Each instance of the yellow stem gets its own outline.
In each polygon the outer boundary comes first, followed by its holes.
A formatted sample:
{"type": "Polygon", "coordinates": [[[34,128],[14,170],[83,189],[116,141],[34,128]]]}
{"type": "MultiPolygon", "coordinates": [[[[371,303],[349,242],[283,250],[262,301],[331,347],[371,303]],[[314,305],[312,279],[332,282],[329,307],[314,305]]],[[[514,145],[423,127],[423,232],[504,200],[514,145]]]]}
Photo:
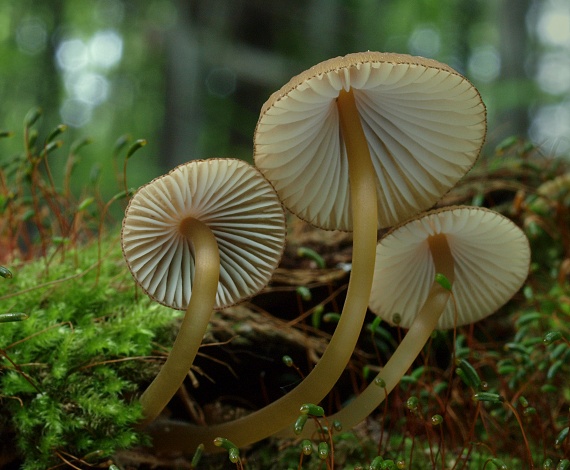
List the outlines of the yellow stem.
{"type": "MultiPolygon", "coordinates": [[[[397,385],[402,377],[411,366],[430,337],[451,296],[450,292],[434,281],[427,297],[412,325],[399,346],[381,371],[367,388],[357,397],[341,410],[328,418],[329,422],[338,420],[344,429],[350,429],[370,415],[397,385]]],[[[454,261],[445,235],[439,234],[428,238],[427,242],[431,251],[436,273],[443,274],[453,285],[454,279],[454,261]]],[[[309,437],[316,429],[312,423],[308,423],[300,437],[309,437]]]]}
{"type": "Polygon", "coordinates": [[[161,428],[151,431],[155,448],[162,451],[186,449],[191,453],[201,442],[209,452],[220,451],[213,444],[213,440],[219,436],[229,439],[239,447],[261,440],[286,427],[291,428],[299,413],[300,406],[305,403],[319,403],[329,392],[342,374],[355,348],[366,314],[371,288],[377,239],[377,207],[375,174],[352,91],[342,91],[337,101],[343,138],[347,150],[352,208],[353,232],[353,253],[352,270],[342,314],[329,344],[318,363],[302,382],[286,395],[256,412],[231,422],[205,427],[189,425],[168,425],[168,429],[161,428]]]}
{"type": "Polygon", "coordinates": [[[140,399],[143,409],[144,418],[140,425],[145,426],[152,422],[161,412],[182,384],[192,365],[209,323],[214,306],[219,279],[220,262],[218,246],[212,231],[204,224],[197,219],[187,218],[181,222],[179,227],[180,233],[188,239],[193,247],[195,255],[195,272],[191,298],[175,341],[166,361],[153,381],[144,392],[140,399]]]}

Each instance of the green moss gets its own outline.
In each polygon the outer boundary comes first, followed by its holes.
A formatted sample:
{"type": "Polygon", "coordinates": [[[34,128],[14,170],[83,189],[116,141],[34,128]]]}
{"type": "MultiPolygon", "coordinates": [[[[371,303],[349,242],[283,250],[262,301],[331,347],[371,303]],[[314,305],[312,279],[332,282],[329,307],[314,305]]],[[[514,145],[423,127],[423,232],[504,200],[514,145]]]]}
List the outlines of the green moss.
{"type": "Polygon", "coordinates": [[[99,455],[110,455],[117,450],[145,442],[145,437],[132,427],[141,417],[140,405],[134,397],[142,384],[152,379],[158,367],[153,361],[153,343],[169,344],[173,336],[173,321],[179,313],[149,301],[145,295],[135,295],[132,279],[122,259],[118,239],[106,241],[103,248],[104,257],[98,271],[97,244],[53,256],[48,266],[45,258],[24,264],[13,263],[9,266],[14,278],[0,282],[1,311],[22,311],[30,316],[26,321],[0,324],[0,345],[3,349],[0,367],[0,393],[3,402],[2,425],[2,440],[14,440],[24,469],[44,469],[61,462],[59,455],[80,457],[97,450],[99,455]]]}

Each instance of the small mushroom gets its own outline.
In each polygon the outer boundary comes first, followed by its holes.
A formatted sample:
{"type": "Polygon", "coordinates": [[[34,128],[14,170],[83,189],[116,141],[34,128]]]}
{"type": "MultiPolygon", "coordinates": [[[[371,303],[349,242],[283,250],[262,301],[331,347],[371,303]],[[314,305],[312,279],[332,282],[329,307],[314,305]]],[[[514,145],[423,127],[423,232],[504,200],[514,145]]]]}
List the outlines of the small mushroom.
{"type": "MultiPolygon", "coordinates": [[[[329,421],[338,420],[346,430],[353,427],[373,412],[397,384],[419,354],[435,329],[448,329],[476,322],[493,313],[508,301],[522,285],[528,274],[530,259],[529,243],[522,230],[506,217],[488,209],[458,206],[439,209],[417,217],[391,230],[378,244],[370,309],[390,324],[409,329],[403,340],[377,377],[362,393],[339,412],[329,417],[329,421]],[[435,280],[439,273],[451,284],[451,289],[435,280]]],[[[305,432],[311,433],[310,425],[305,432]]]]}
{"type": "Polygon", "coordinates": [[[179,332],[168,357],[157,376],[141,396],[145,425],[154,420],[179,388],[191,367],[214,309],[222,309],[252,296],[267,284],[283,253],[286,230],[283,207],[272,186],[255,167],[236,159],[194,160],[180,166],[140,188],[130,201],[125,213],[122,230],[122,245],[124,257],[135,280],[150,297],[164,305],[186,311],[179,332]]]}

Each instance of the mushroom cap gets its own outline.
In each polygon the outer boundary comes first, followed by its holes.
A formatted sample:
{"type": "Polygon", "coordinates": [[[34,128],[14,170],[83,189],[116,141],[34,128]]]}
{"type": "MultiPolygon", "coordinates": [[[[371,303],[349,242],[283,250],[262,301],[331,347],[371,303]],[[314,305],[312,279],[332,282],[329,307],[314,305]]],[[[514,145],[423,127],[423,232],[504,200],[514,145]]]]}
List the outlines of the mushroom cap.
{"type": "Polygon", "coordinates": [[[398,325],[408,329],[426,300],[436,274],[431,252],[428,245],[427,237],[438,234],[445,234],[454,262],[455,279],[452,286],[454,301],[448,303],[438,322],[438,329],[447,329],[475,322],[493,313],[508,301],[522,285],[528,274],[530,259],[530,250],[528,240],[520,228],[507,218],[493,211],[482,208],[456,206],[432,211],[411,220],[393,229],[381,239],[377,247],[373,287],[369,305],[371,310],[393,326],[393,314],[399,314],[401,319],[398,325]]]}
{"type": "Polygon", "coordinates": [[[352,230],[347,155],[340,129],[336,100],[341,90],[352,89],[376,175],[379,228],[392,226],[434,205],[475,163],[486,136],[486,110],[478,92],[469,81],[451,68],[434,60],[406,55],[366,52],[334,58],[321,63],[295,77],[271,96],[263,106],[254,136],[254,160],[256,165],[273,184],[286,207],[305,221],[325,229],[352,230]]]}
{"type": "Polygon", "coordinates": [[[165,175],[157,178],[139,189],[130,201],[125,213],[122,229],[122,246],[124,257],[135,280],[150,297],[162,304],[177,309],[186,309],[191,297],[195,265],[194,252],[191,242],[179,232],[179,224],[183,219],[191,217],[199,220],[211,229],[216,239],[220,255],[220,275],[215,304],[216,309],[225,308],[255,294],[267,284],[282,255],[285,241],[286,225],[283,207],[273,187],[256,168],[243,161],[235,159],[193,160],[177,167],[165,175]]]}

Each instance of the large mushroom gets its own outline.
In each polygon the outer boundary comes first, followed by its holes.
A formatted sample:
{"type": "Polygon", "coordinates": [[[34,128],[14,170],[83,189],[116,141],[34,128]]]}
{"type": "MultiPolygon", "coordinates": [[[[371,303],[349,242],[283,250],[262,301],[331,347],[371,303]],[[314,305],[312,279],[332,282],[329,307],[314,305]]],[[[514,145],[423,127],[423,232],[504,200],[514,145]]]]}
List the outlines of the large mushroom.
{"type": "Polygon", "coordinates": [[[327,60],[296,76],[271,96],[263,106],[254,137],[254,160],[256,165],[274,186],[286,207],[296,215],[314,225],[326,229],[353,231],[353,253],[352,270],[342,315],[325,353],[304,380],[287,394],[264,408],[236,421],[204,428],[190,427],[185,435],[189,446],[203,442],[207,445],[217,436],[225,436],[239,446],[259,440],[294,422],[301,403],[319,403],[337,382],[351,356],[363,325],[371,289],[378,228],[390,226],[432,206],[470,169],[478,157],[486,132],[486,111],[479,94],[470,82],[450,67],[434,60],[405,55],[365,52],[327,60]]]}
{"type": "MultiPolygon", "coordinates": [[[[510,220],[496,212],[482,208],[458,206],[436,210],[417,217],[391,230],[378,244],[370,309],[388,323],[409,329],[401,343],[372,383],[357,397],[340,411],[328,418],[340,422],[345,429],[351,428],[372,413],[399,382],[417,357],[435,329],[449,329],[476,322],[495,312],[518,291],[528,274],[530,259],[529,243],[522,230],[510,220]],[[451,289],[435,280],[439,273],[451,284],[451,289]]],[[[309,424],[304,432],[309,435],[313,429],[309,424]]]]}
{"type": "Polygon", "coordinates": [[[213,310],[225,308],[252,296],[266,285],[281,258],[284,247],[286,228],[283,207],[272,186],[255,167],[236,159],[194,160],[179,166],[167,174],[156,179],[139,189],[130,201],[125,213],[122,230],[122,246],[125,259],[135,280],[150,297],[164,305],[177,309],[186,310],[179,332],[168,357],[157,376],[141,396],[145,425],[154,420],[179,388],[190,369],[202,340],[213,310]]]}

